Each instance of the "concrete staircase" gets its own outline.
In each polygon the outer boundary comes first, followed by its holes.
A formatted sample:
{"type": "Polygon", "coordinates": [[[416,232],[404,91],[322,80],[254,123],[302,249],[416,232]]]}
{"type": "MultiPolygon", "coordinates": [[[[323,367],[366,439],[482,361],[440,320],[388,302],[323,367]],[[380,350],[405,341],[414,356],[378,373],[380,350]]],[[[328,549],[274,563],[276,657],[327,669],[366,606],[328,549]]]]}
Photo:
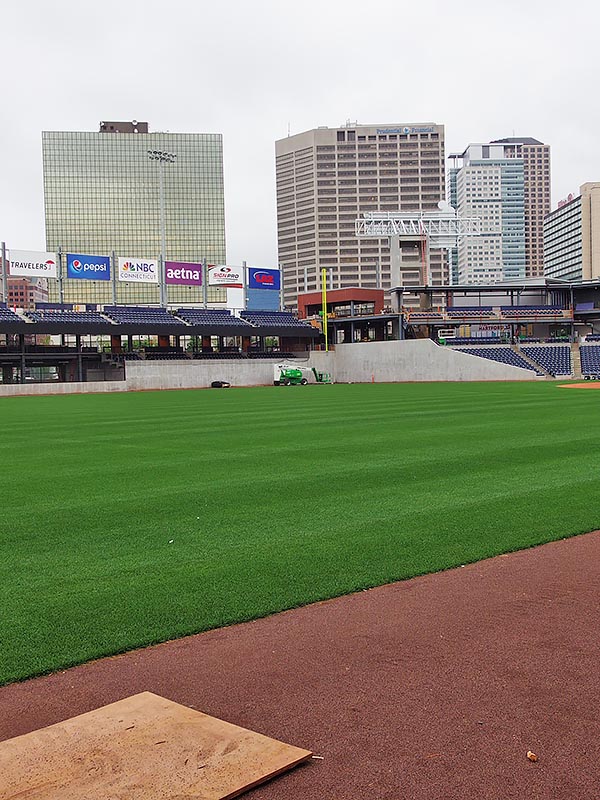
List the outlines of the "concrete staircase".
{"type": "Polygon", "coordinates": [[[538,372],[542,373],[544,374],[537,376],[541,378],[552,379],[554,378],[540,365],[528,356],[516,345],[512,345],[511,349],[516,353],[534,369],[538,372]]]}
{"type": "Polygon", "coordinates": [[[579,344],[580,343],[576,342],[571,344],[571,356],[573,373],[573,377],[577,379],[582,379],[581,362],[581,357],[579,344]]]}

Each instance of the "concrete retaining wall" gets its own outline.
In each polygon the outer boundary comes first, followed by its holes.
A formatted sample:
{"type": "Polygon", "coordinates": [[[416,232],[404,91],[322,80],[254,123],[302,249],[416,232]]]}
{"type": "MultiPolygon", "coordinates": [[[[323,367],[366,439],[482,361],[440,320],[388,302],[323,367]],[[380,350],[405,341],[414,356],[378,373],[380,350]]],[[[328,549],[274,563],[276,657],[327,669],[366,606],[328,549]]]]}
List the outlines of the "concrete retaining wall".
{"type": "Polygon", "coordinates": [[[237,360],[175,361],[127,362],[126,369],[127,386],[131,390],[189,388],[209,387],[212,381],[228,381],[234,386],[272,385],[275,360],[241,359],[237,360]]]}
{"type": "Polygon", "coordinates": [[[56,395],[108,392],[122,392],[127,391],[127,385],[125,381],[91,381],[89,382],[72,382],[64,383],[58,382],[15,384],[0,385],[0,397],[11,396],[34,395],[56,395]]]}
{"type": "MultiPolygon", "coordinates": [[[[437,346],[432,340],[413,340],[337,345],[334,352],[313,352],[308,361],[298,359],[293,362],[301,366],[315,366],[318,370],[331,373],[335,382],[345,383],[378,382],[536,380],[534,372],[437,346]]],[[[212,381],[220,380],[229,382],[234,386],[272,385],[275,360],[242,359],[238,360],[174,361],[136,361],[126,362],[126,381],[99,381],[83,383],[0,385],[0,396],[46,394],[198,388],[209,387],[212,381]]]]}
{"type": "MultiPolygon", "coordinates": [[[[331,371],[336,382],[389,382],[448,381],[536,380],[536,376],[532,371],[469,355],[438,346],[430,339],[344,344],[336,346],[331,371]]],[[[312,357],[327,356],[332,354],[314,353],[312,357]]]]}

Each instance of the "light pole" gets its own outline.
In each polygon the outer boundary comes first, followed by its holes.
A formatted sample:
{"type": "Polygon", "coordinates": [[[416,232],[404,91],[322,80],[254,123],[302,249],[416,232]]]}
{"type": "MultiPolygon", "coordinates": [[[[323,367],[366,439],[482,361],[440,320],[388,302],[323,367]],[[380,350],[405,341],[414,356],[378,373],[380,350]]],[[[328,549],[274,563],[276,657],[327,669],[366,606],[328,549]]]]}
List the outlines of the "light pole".
{"type": "Polygon", "coordinates": [[[166,308],[168,304],[165,273],[166,237],[165,210],[164,183],[164,163],[175,163],[177,155],[166,151],[156,150],[147,150],[149,160],[159,162],[159,200],[160,222],[160,305],[166,308]]]}

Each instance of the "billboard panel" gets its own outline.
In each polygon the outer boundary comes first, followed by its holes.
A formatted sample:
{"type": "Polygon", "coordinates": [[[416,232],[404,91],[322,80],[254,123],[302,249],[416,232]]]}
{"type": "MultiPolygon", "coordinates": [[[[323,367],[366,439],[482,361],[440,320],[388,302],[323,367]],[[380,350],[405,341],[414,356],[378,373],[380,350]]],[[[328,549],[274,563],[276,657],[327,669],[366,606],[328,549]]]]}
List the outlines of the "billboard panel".
{"type": "Polygon", "coordinates": [[[13,276],[26,277],[39,276],[57,278],[57,257],[55,253],[42,252],[38,251],[24,251],[11,249],[8,253],[9,269],[9,274],[13,276]]]}
{"type": "Polygon", "coordinates": [[[203,280],[203,264],[199,263],[189,263],[165,261],[165,276],[166,284],[171,285],[189,285],[202,286],[203,280]]]}
{"type": "Polygon", "coordinates": [[[226,286],[230,288],[244,288],[244,267],[213,266],[208,268],[208,281],[209,285],[217,285],[226,286]]]}
{"type": "Polygon", "coordinates": [[[150,283],[159,284],[158,260],[140,258],[126,257],[122,258],[118,257],[118,280],[126,282],[150,283]]]}
{"type": "Polygon", "coordinates": [[[280,311],[280,296],[279,292],[267,291],[260,289],[249,289],[247,291],[247,299],[246,308],[250,311],[280,311]]]}
{"type": "Polygon", "coordinates": [[[110,280],[110,258],[105,256],[74,254],[67,253],[67,278],[76,279],[99,280],[110,280]]]}
{"type": "Polygon", "coordinates": [[[248,267],[248,289],[261,289],[280,290],[280,271],[277,269],[265,269],[248,267]]]}

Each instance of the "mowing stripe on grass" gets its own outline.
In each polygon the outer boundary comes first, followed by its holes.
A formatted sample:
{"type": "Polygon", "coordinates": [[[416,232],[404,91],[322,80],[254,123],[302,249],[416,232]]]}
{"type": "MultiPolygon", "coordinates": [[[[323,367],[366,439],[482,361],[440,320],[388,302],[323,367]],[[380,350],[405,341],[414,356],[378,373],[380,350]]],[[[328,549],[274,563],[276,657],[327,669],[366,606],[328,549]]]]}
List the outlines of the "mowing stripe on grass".
{"type": "Polygon", "coordinates": [[[227,390],[2,399],[0,542],[0,682],[17,680],[99,657],[391,581],[441,569],[600,527],[600,392],[560,392],[554,383],[430,384],[279,387],[227,390]]]}

